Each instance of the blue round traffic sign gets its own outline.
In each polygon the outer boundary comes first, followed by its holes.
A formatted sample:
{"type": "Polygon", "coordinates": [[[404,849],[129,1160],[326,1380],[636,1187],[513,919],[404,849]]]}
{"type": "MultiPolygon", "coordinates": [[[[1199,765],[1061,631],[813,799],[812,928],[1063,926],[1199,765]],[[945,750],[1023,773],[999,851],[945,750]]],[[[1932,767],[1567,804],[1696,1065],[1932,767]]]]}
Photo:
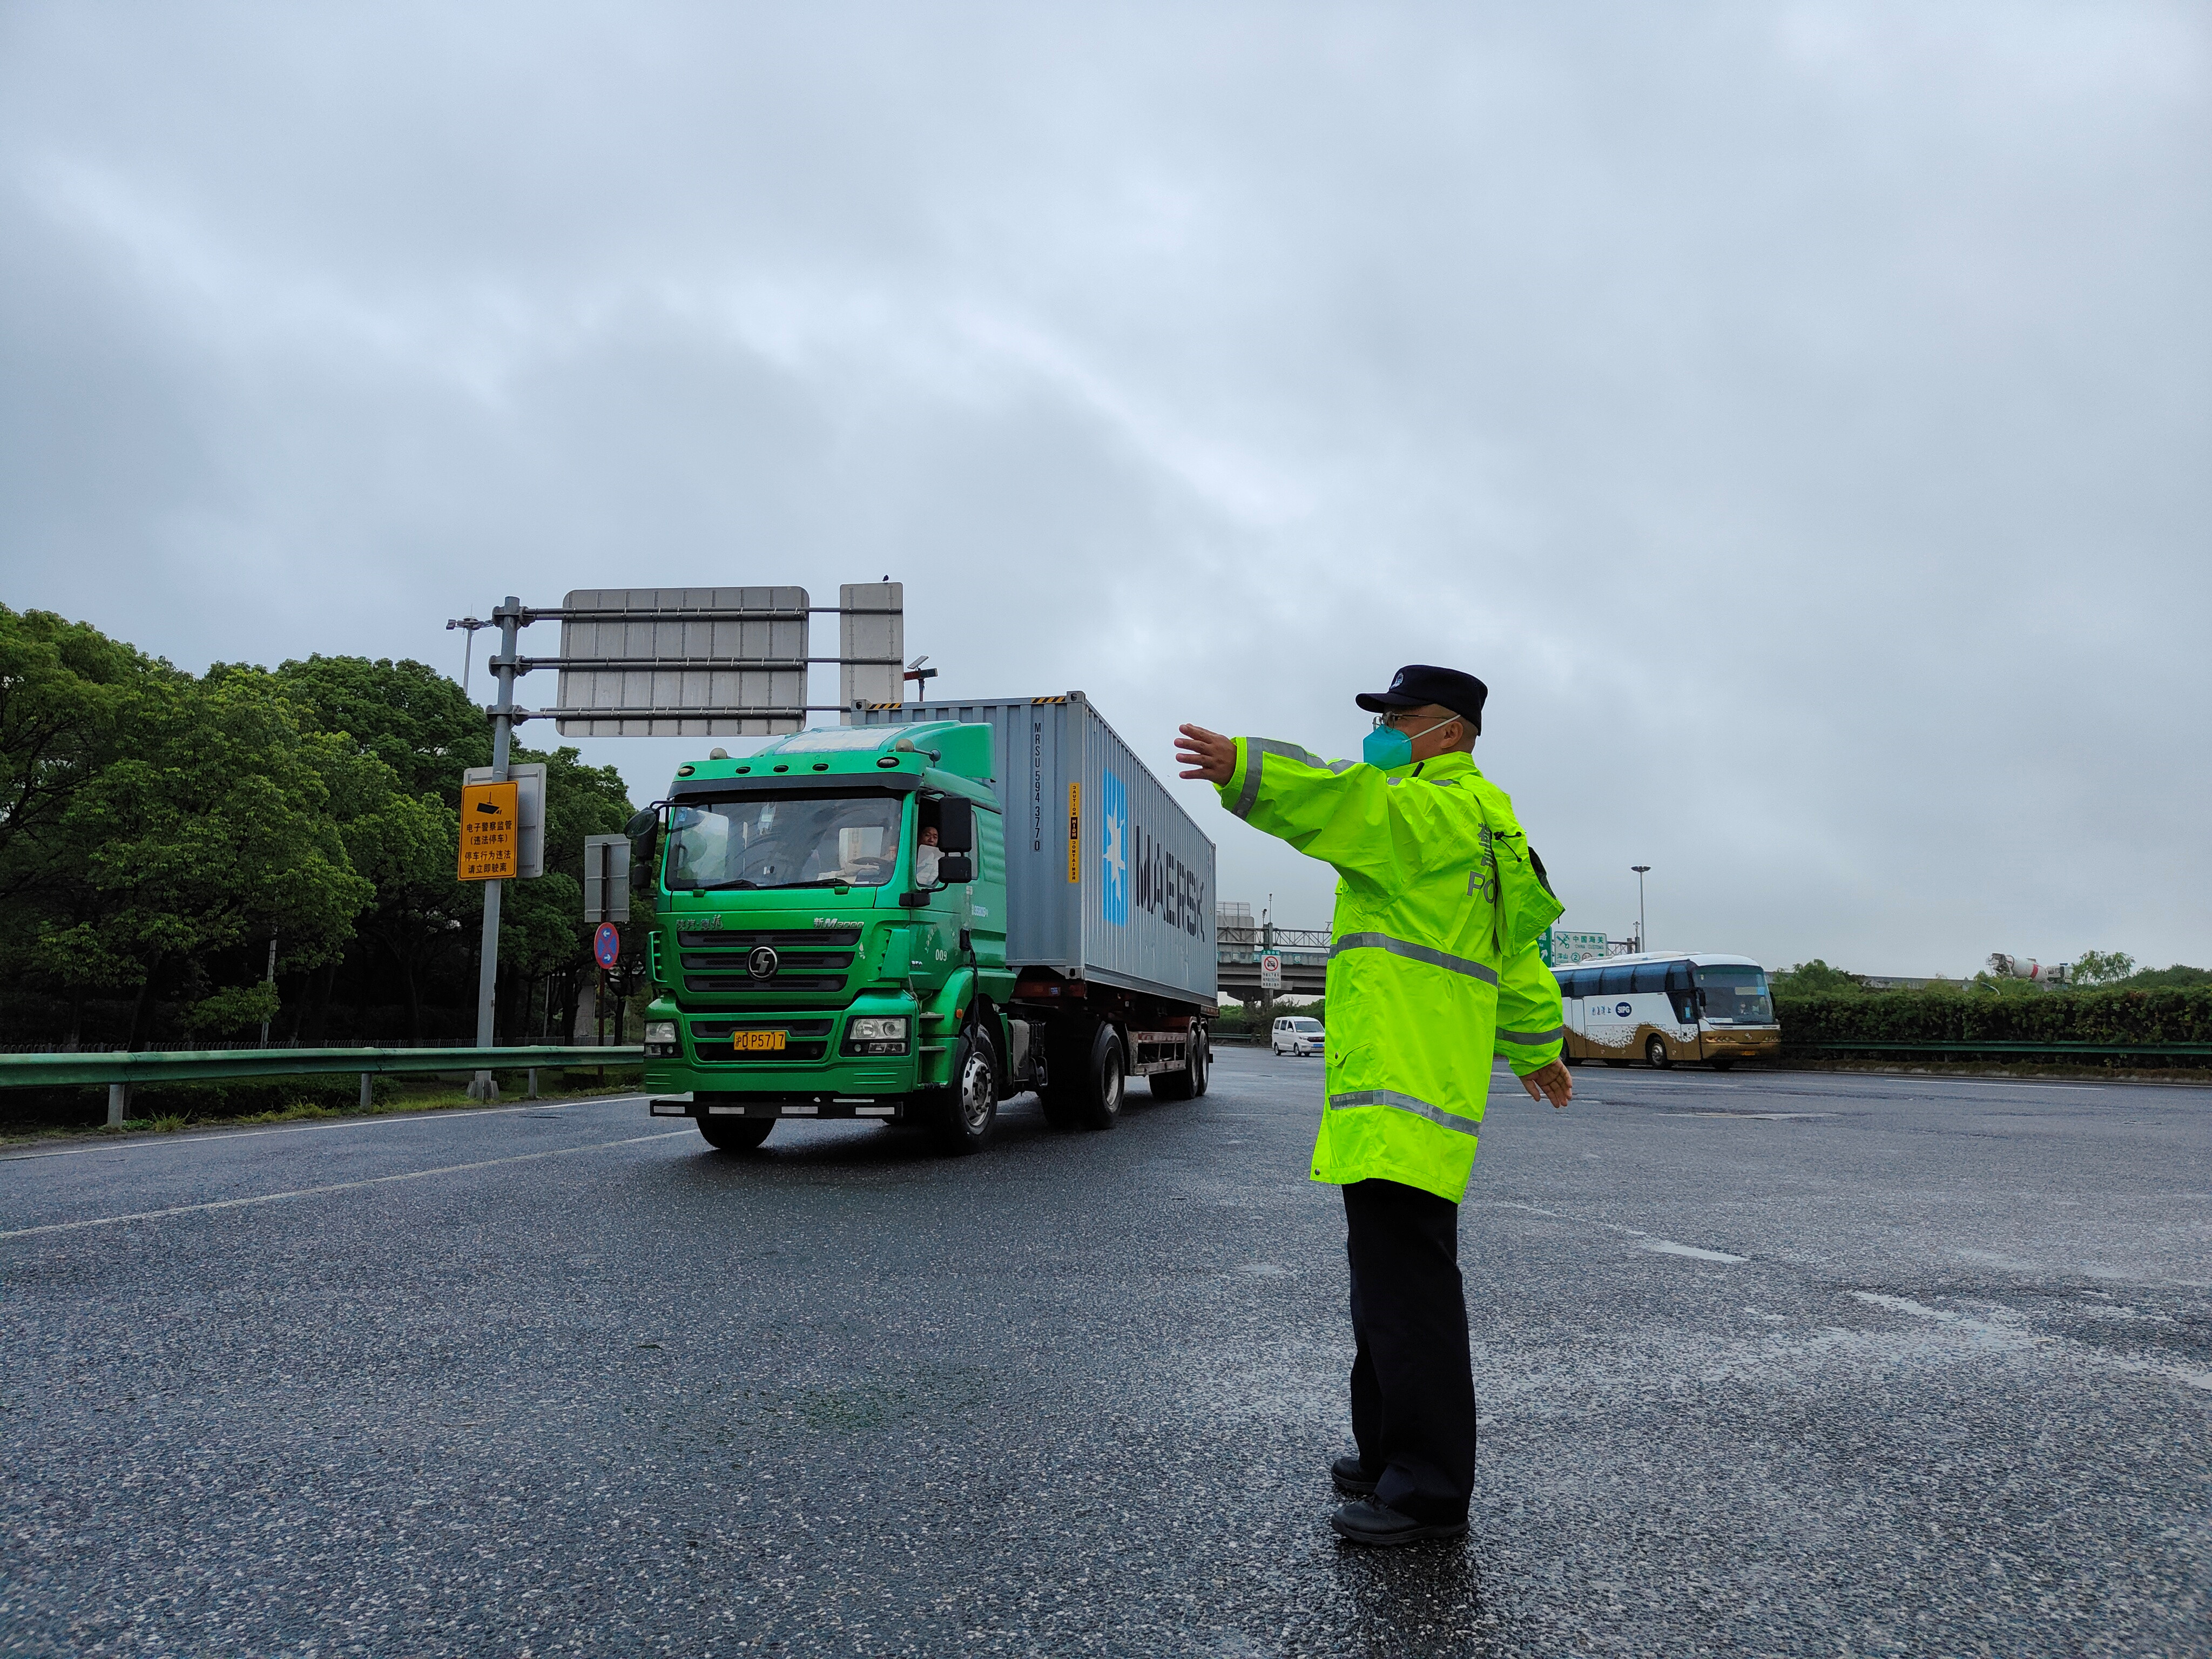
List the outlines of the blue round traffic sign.
{"type": "Polygon", "coordinates": [[[592,946],[595,960],[601,968],[611,969],[617,966],[620,958],[621,944],[618,930],[613,923],[602,922],[595,930],[592,946]]]}

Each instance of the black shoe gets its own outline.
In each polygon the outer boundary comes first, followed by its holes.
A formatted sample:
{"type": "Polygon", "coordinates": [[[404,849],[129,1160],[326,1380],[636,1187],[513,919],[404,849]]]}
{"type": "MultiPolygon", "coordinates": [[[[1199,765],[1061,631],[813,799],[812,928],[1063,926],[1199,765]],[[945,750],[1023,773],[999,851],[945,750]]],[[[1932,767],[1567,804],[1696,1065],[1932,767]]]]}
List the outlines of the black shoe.
{"type": "Polygon", "coordinates": [[[1392,1546],[1430,1540],[1464,1537],[1468,1529],[1467,1522],[1423,1524],[1370,1499],[1345,1504],[1331,1517],[1333,1528],[1347,1541],[1365,1546],[1392,1546]]]}
{"type": "Polygon", "coordinates": [[[1331,1465],[1332,1478],[1339,1490],[1349,1495],[1362,1497],[1370,1494],[1376,1489],[1380,1475],[1369,1475],[1358,1454],[1349,1454],[1337,1457],[1331,1465]]]}

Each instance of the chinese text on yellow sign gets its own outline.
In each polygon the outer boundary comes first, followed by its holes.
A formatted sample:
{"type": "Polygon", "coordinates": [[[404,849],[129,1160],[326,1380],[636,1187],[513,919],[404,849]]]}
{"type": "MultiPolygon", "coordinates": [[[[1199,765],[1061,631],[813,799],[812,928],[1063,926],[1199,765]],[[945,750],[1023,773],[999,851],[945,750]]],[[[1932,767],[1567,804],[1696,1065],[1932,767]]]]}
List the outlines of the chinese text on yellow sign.
{"type": "Polygon", "coordinates": [[[462,794],[459,862],[459,879],[479,881],[510,878],[516,875],[520,841],[519,784],[512,782],[465,785],[462,794]]]}

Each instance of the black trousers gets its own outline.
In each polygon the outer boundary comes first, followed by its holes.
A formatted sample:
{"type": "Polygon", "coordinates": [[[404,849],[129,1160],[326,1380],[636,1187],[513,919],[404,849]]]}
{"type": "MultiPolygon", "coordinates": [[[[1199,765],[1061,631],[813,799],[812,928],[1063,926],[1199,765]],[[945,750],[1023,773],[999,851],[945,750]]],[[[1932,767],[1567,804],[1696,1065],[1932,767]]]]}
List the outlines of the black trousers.
{"type": "Polygon", "coordinates": [[[1350,1380],[1352,1426],[1362,1465],[1380,1474],[1376,1501],[1423,1523],[1451,1523],[1466,1519],[1472,1494],[1477,1433],[1466,1308],[1457,1258],[1457,1205],[1418,1188],[1382,1179],[1345,1185],[1352,1314],[1358,1350],[1350,1380]]]}

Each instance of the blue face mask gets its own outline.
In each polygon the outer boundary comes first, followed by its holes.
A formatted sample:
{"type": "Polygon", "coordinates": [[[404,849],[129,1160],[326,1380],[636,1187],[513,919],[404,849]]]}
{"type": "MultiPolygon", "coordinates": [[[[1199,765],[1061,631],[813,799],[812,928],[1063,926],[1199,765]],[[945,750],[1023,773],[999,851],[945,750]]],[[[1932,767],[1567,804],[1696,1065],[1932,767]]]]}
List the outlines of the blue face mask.
{"type": "Polygon", "coordinates": [[[1393,726],[1379,724],[1371,728],[1363,741],[1362,757],[1366,763],[1384,770],[1394,769],[1409,763],[1413,758],[1413,744],[1416,736],[1424,736],[1451,722],[1455,716],[1437,722],[1417,734],[1409,734],[1393,726]]]}

